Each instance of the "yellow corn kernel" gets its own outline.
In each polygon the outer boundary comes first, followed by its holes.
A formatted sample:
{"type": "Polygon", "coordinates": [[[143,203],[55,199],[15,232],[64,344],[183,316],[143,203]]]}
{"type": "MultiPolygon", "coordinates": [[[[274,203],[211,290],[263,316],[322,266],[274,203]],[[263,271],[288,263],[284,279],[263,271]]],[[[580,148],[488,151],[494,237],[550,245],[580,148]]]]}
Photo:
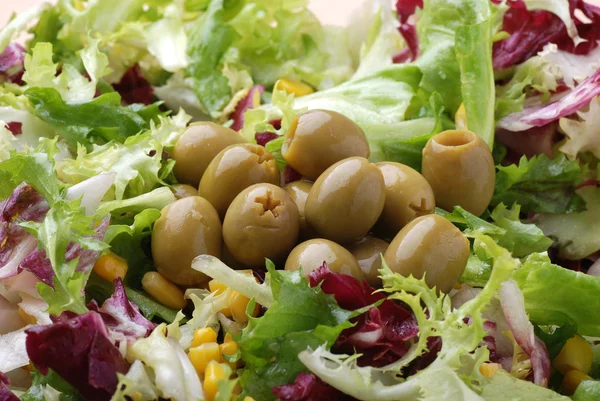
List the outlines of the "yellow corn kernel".
{"type": "MultiPolygon", "coordinates": [[[[233,291],[229,299],[228,306],[231,312],[232,319],[236,322],[240,323],[244,323],[248,321],[248,317],[246,314],[246,310],[250,299],[242,294],[238,293],[237,291],[233,291]]],[[[253,317],[257,315],[259,311],[259,306],[257,303],[253,312],[252,313],[253,317]]]]}
{"type": "MultiPolygon", "coordinates": [[[[235,355],[238,351],[239,348],[237,343],[233,341],[228,341],[230,342],[225,342],[219,345],[222,356],[226,356],[231,357],[235,355]]],[[[234,370],[237,368],[237,361],[235,362],[227,362],[230,367],[234,370]]]]}
{"type": "MultiPolygon", "coordinates": [[[[208,284],[210,293],[215,293],[215,295],[219,295],[226,291],[227,290],[227,286],[215,280],[211,280],[208,284]]],[[[227,317],[231,318],[231,312],[229,308],[225,308],[219,311],[219,312],[226,316],[227,317]]]]}
{"type": "Polygon", "coordinates": [[[567,341],[560,352],[553,361],[552,366],[564,375],[569,371],[574,370],[587,374],[591,369],[593,358],[593,353],[591,345],[582,337],[577,335],[567,341]]]}
{"type": "Polygon", "coordinates": [[[219,345],[215,342],[211,343],[206,343],[190,349],[188,356],[197,373],[200,375],[205,373],[208,365],[211,361],[222,362],[222,357],[219,345]]]}
{"type": "Polygon", "coordinates": [[[293,94],[297,97],[308,95],[314,92],[312,87],[302,82],[293,80],[285,79],[280,79],[274,84],[274,89],[279,90],[283,90],[289,94],[293,94]]]}
{"type": "Polygon", "coordinates": [[[216,395],[218,391],[218,382],[222,380],[227,379],[225,369],[221,364],[213,360],[206,366],[206,371],[203,384],[204,391],[205,401],[214,401],[216,395]]]}
{"type": "Polygon", "coordinates": [[[234,341],[233,336],[228,332],[227,332],[224,337],[224,343],[234,341]]]}
{"type": "Polygon", "coordinates": [[[564,375],[562,383],[562,388],[563,392],[567,395],[571,395],[575,393],[575,391],[581,382],[587,380],[594,380],[586,374],[576,370],[570,370],[564,375]]]}
{"type": "Polygon", "coordinates": [[[480,372],[484,377],[488,378],[492,378],[499,369],[501,369],[501,365],[497,363],[484,363],[479,368],[480,372]]]}
{"type": "Polygon", "coordinates": [[[181,309],[185,307],[186,303],[183,292],[175,285],[169,281],[157,272],[147,272],[142,279],[142,286],[145,291],[160,303],[168,307],[176,309],[181,309]]]}
{"type": "Polygon", "coordinates": [[[36,318],[30,315],[26,312],[20,307],[18,309],[18,313],[21,319],[25,324],[30,325],[35,325],[38,323],[37,322],[36,318]]]}
{"type": "Polygon", "coordinates": [[[194,336],[192,343],[192,347],[197,347],[205,343],[216,343],[217,339],[217,334],[214,329],[210,328],[201,328],[195,331],[194,336]]]}
{"type": "Polygon", "coordinates": [[[455,121],[456,129],[459,130],[466,130],[468,129],[467,120],[466,110],[464,104],[465,103],[462,103],[457,111],[455,115],[455,121]]]}
{"type": "Polygon", "coordinates": [[[117,278],[123,279],[127,273],[128,269],[128,265],[126,260],[117,255],[113,253],[107,253],[109,254],[102,255],[96,262],[93,268],[94,272],[103,279],[107,281],[112,282],[117,278]]]}
{"type": "Polygon", "coordinates": [[[243,401],[255,401],[254,398],[250,397],[251,396],[246,396],[243,401]]]}

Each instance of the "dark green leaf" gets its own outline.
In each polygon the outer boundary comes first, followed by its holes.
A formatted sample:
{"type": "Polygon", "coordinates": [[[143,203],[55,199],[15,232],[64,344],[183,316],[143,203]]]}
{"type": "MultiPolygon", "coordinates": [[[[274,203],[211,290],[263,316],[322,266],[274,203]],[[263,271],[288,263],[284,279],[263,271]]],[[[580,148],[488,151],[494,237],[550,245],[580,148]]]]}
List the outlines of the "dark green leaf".
{"type": "Polygon", "coordinates": [[[534,325],[534,329],[536,336],[544,342],[549,353],[550,359],[554,359],[560,352],[567,341],[575,336],[577,329],[576,325],[572,324],[566,324],[562,326],[554,329],[549,329],[547,331],[536,325],[534,325]]]}
{"type": "Polygon", "coordinates": [[[45,386],[48,385],[61,393],[59,397],[59,401],[84,401],[84,399],[78,392],[78,391],[60,377],[57,373],[52,370],[49,370],[48,374],[44,375],[36,369],[31,375],[32,377],[32,386],[20,397],[21,401],[45,401],[44,390],[45,386]]]}
{"type": "Polygon", "coordinates": [[[518,164],[513,164],[509,166],[498,166],[498,172],[496,178],[495,193],[491,204],[496,205],[500,203],[509,204],[517,203],[522,206],[524,212],[548,213],[561,214],[584,210],[585,203],[581,197],[575,193],[575,189],[584,179],[582,169],[577,161],[570,161],[563,154],[553,159],[549,159],[544,155],[535,156],[528,160],[524,155],[518,164]]]}

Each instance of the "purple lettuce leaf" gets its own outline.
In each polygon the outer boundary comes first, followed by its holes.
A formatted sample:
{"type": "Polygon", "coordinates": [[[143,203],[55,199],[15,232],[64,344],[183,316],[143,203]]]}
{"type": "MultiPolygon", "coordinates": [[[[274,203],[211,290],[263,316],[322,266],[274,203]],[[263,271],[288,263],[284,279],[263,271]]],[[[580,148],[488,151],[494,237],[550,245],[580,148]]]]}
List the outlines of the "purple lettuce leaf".
{"type": "Polygon", "coordinates": [[[244,115],[246,111],[260,106],[261,101],[261,97],[264,91],[264,87],[260,85],[254,85],[250,90],[246,96],[241,100],[238,103],[235,108],[230,117],[233,121],[231,128],[237,131],[243,127],[244,119],[244,115]]]}

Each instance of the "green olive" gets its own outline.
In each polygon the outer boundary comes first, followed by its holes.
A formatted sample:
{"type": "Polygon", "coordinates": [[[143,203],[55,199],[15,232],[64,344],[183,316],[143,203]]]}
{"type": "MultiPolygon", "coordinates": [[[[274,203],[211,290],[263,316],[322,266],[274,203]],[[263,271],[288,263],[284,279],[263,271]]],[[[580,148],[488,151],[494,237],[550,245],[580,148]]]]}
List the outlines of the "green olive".
{"type": "Polygon", "coordinates": [[[227,246],[224,242],[223,244],[221,260],[221,261],[229,267],[235,270],[246,270],[250,268],[236,260],[227,247],[227,246]]]}
{"type": "Polygon", "coordinates": [[[172,156],[176,163],[174,169],[174,174],[178,181],[187,184],[192,185],[197,187],[205,171],[209,164],[219,152],[231,145],[245,142],[243,138],[235,131],[231,129],[212,122],[201,122],[190,126],[180,137],[177,141],[173,150],[172,156]]]}
{"type": "Polygon", "coordinates": [[[171,189],[177,199],[181,199],[187,197],[194,196],[198,196],[198,192],[196,188],[186,184],[176,184],[171,187],[171,189]]]}
{"type": "Polygon", "coordinates": [[[366,236],[361,240],[354,244],[348,247],[348,249],[355,258],[360,266],[364,276],[368,283],[374,287],[381,287],[381,280],[379,277],[379,271],[382,265],[381,261],[381,257],[386,251],[389,245],[387,242],[372,236],[366,236]]]}
{"type": "Polygon", "coordinates": [[[158,271],[162,275],[172,282],[184,286],[201,284],[208,279],[205,275],[192,269],[191,265],[194,258],[199,255],[206,254],[221,257],[222,245],[222,226],[217,212],[207,200],[197,196],[192,196],[175,201],[161,210],[162,215],[156,222],[153,229],[151,241],[152,255],[158,271]]]}
{"type": "Polygon", "coordinates": [[[411,275],[420,279],[425,275],[425,280],[428,286],[433,287],[444,293],[448,293],[458,281],[466,266],[469,254],[469,243],[466,237],[451,223],[446,219],[438,215],[433,214],[419,217],[408,223],[397,235],[390,244],[384,256],[386,262],[392,271],[407,277],[411,275]]]}
{"type": "Polygon", "coordinates": [[[385,227],[393,235],[397,234],[399,230],[416,217],[433,213],[435,210],[435,201],[432,188],[422,175],[415,170],[403,164],[392,162],[382,162],[377,164],[383,174],[385,185],[385,205],[380,220],[381,225],[385,227]]]}
{"type": "Polygon", "coordinates": [[[293,122],[285,137],[282,147],[282,155],[288,164],[303,176],[314,181],[329,167],[339,161],[349,157],[357,156],[368,158],[370,154],[368,143],[362,129],[350,119],[336,112],[324,110],[310,110],[299,115],[293,122]]]}
{"type": "Polygon", "coordinates": [[[285,270],[292,271],[296,270],[302,267],[302,273],[305,277],[325,263],[330,270],[336,273],[345,274],[361,280],[363,279],[363,273],[358,263],[349,251],[334,242],[324,239],[313,239],[304,242],[296,246],[290,253],[285,264],[285,270]]]}
{"type": "Polygon", "coordinates": [[[310,191],[305,205],[305,214],[308,224],[323,237],[341,243],[349,243],[357,241],[366,235],[376,222],[383,210],[385,199],[385,187],[382,173],[377,166],[360,157],[352,157],[336,163],[326,170],[316,181],[310,191]]]}
{"type": "Polygon", "coordinates": [[[422,174],[430,184],[434,192],[436,203],[441,207],[449,211],[453,210],[454,206],[460,206],[474,215],[479,216],[486,210],[493,196],[495,183],[495,170],[493,157],[487,144],[478,135],[466,130],[457,131],[449,130],[436,135],[428,141],[423,151],[422,174]]]}
{"type": "Polygon", "coordinates": [[[302,180],[289,183],[284,188],[297,205],[300,216],[300,238],[314,238],[316,234],[312,228],[307,223],[305,217],[305,208],[307,197],[314,183],[302,180]]]}
{"type": "Polygon", "coordinates": [[[224,216],[231,202],[240,192],[251,185],[264,182],[277,185],[279,181],[279,169],[273,156],[262,146],[255,144],[236,144],[228,147],[220,152],[209,165],[199,184],[199,195],[205,197],[215,208],[220,216],[224,216]]]}
{"type": "Polygon", "coordinates": [[[235,197],[226,214],[223,224],[223,237],[227,247],[236,260],[247,266],[264,266],[266,258],[276,261],[284,259],[297,242],[299,231],[300,218],[297,206],[285,190],[272,184],[262,183],[247,187],[235,197]]]}

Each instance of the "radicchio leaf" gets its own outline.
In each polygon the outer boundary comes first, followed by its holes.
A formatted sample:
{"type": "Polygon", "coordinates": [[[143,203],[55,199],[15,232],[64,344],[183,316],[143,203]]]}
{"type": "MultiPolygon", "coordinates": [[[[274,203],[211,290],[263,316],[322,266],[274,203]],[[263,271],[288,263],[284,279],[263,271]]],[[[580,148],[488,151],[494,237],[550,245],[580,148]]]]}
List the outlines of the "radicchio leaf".
{"type": "Polygon", "coordinates": [[[10,381],[6,375],[4,373],[0,372],[0,401],[19,401],[19,398],[7,387],[10,385],[10,381]]]}
{"type": "Polygon", "coordinates": [[[233,121],[231,128],[236,131],[240,130],[243,126],[244,120],[244,115],[246,111],[260,106],[261,98],[264,91],[264,87],[260,85],[254,85],[250,90],[244,98],[238,102],[235,108],[230,117],[233,121]]]}
{"type": "Polygon", "coordinates": [[[366,307],[375,303],[381,302],[378,306],[359,316],[354,327],[344,330],[340,335],[333,348],[337,353],[359,353],[363,355],[357,360],[360,366],[370,365],[379,367],[391,364],[406,354],[410,346],[410,341],[418,335],[418,327],[411,313],[395,302],[387,299],[384,294],[375,292],[365,281],[361,282],[350,276],[331,272],[324,263],[320,268],[312,272],[309,277],[311,286],[321,285],[321,289],[327,294],[334,295],[340,307],[349,310],[354,310],[366,307]]]}
{"type": "Polygon", "coordinates": [[[407,47],[393,57],[394,63],[401,63],[414,60],[419,57],[420,52],[416,28],[414,22],[411,18],[415,13],[417,8],[423,8],[423,0],[398,0],[396,3],[396,9],[400,23],[399,32],[407,43],[407,47]]]}
{"type": "Polygon", "coordinates": [[[50,369],[54,370],[66,381],[79,391],[86,400],[93,401],[108,401],[116,389],[118,381],[117,373],[125,374],[129,367],[119,351],[108,338],[108,331],[100,315],[92,311],[79,316],[69,312],[60,316],[54,324],[43,326],[36,326],[26,330],[27,335],[26,348],[30,359],[42,374],[47,374],[50,369]]]}
{"type": "Polygon", "coordinates": [[[118,83],[113,84],[114,89],[120,94],[123,101],[128,104],[132,104],[139,103],[149,105],[153,103],[153,89],[150,83],[144,77],[138,64],[128,69],[118,83]]]}
{"type": "Polygon", "coordinates": [[[24,71],[24,55],[27,53],[24,47],[17,43],[10,43],[0,55],[0,76],[3,76],[10,82],[22,85],[22,78],[24,71]]]}
{"type": "Polygon", "coordinates": [[[499,121],[497,126],[502,129],[515,132],[528,130],[534,127],[541,127],[568,116],[588,106],[595,97],[600,96],[600,69],[595,74],[589,77],[573,90],[558,101],[545,105],[534,106],[526,108],[520,112],[511,114],[505,117],[499,121]]]}
{"type": "Polygon", "coordinates": [[[352,401],[356,399],[345,394],[324,382],[312,374],[303,372],[297,375],[294,383],[275,387],[272,390],[273,394],[281,401],[352,401]]]}
{"type": "Polygon", "coordinates": [[[500,291],[500,300],[502,308],[508,324],[516,342],[530,358],[533,372],[533,379],[534,383],[543,387],[547,387],[550,378],[551,368],[550,358],[544,342],[539,339],[534,333],[534,328],[530,321],[526,313],[523,294],[515,281],[511,280],[503,281],[500,291]]]}
{"type": "Polygon", "coordinates": [[[128,300],[122,280],[118,277],[114,282],[115,290],[113,295],[103,303],[101,307],[94,301],[88,304],[88,308],[99,313],[108,329],[114,331],[124,334],[129,342],[134,341],[139,338],[146,337],[152,332],[156,325],[144,317],[141,313],[137,305],[128,300]]]}
{"type": "Polygon", "coordinates": [[[37,242],[34,237],[29,234],[17,224],[21,221],[26,221],[41,222],[44,218],[49,209],[49,205],[39,193],[32,187],[26,184],[20,184],[13,192],[9,198],[0,203],[0,280],[17,275],[23,269],[20,266],[23,260],[33,251],[35,251],[37,242]]]}

